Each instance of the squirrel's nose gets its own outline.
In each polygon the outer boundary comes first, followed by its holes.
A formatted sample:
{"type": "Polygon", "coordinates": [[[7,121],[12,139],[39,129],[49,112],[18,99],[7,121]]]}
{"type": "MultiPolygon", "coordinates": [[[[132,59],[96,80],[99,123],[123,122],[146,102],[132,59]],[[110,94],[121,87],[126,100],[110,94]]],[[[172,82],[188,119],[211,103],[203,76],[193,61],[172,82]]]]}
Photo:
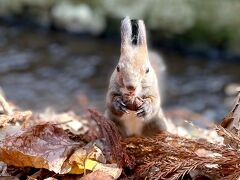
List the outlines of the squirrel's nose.
{"type": "Polygon", "coordinates": [[[129,85],[125,87],[130,91],[135,91],[136,87],[133,86],[133,85],[129,85]]]}

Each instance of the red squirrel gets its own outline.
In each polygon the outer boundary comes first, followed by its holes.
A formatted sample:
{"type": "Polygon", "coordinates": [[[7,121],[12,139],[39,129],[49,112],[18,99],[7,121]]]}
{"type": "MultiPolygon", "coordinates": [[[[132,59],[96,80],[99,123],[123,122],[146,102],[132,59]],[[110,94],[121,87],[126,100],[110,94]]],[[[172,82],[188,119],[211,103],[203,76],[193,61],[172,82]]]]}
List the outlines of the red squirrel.
{"type": "Polygon", "coordinates": [[[166,124],[166,119],[163,114],[161,106],[161,101],[157,76],[149,60],[151,53],[148,53],[146,34],[145,26],[143,20],[131,20],[128,16],[121,21],[121,52],[118,64],[111,76],[106,99],[107,107],[105,114],[108,118],[114,121],[120,128],[120,130],[124,136],[138,135],[151,134],[155,131],[161,128],[162,124],[166,124]],[[149,127],[150,133],[144,131],[149,127]]]}

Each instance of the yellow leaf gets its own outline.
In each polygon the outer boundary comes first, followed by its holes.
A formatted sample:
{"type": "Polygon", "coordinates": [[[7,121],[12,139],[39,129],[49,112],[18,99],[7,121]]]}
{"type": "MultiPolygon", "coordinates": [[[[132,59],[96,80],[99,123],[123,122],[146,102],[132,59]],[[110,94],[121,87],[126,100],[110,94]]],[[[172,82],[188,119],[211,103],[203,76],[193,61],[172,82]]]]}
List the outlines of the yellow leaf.
{"type": "Polygon", "coordinates": [[[95,165],[101,164],[103,164],[96,161],[89,159],[88,158],[85,162],[85,169],[93,171],[93,169],[97,166],[95,165]]]}

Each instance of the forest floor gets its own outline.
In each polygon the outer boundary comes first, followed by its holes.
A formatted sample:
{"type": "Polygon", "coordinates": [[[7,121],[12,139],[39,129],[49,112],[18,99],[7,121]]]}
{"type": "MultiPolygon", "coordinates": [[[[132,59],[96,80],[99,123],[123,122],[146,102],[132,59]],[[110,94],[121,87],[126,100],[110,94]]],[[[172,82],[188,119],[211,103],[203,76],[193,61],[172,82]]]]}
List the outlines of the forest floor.
{"type": "Polygon", "coordinates": [[[176,125],[176,132],[172,134],[168,132],[160,132],[152,137],[133,137],[123,138],[119,133],[117,128],[113,122],[107,119],[100,113],[95,110],[89,109],[89,114],[85,116],[80,116],[70,111],[61,113],[57,113],[50,111],[43,113],[35,113],[31,111],[23,111],[1,97],[2,113],[0,117],[0,176],[10,179],[27,179],[31,180],[38,179],[102,179],[106,180],[111,179],[222,179],[236,179],[240,177],[239,165],[240,161],[239,143],[240,143],[239,129],[240,113],[240,93],[231,111],[223,120],[222,125],[215,125],[206,120],[201,115],[184,110],[177,110],[166,112],[167,116],[172,119],[182,119],[182,122],[176,125]],[[198,127],[192,123],[192,119],[199,119],[208,123],[208,128],[198,127]]]}

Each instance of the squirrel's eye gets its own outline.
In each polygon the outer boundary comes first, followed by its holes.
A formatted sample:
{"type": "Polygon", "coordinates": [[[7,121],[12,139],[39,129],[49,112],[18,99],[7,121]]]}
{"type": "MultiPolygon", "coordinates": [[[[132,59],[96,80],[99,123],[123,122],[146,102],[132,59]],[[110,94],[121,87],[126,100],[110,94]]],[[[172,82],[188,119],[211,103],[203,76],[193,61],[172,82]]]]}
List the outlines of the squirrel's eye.
{"type": "Polygon", "coordinates": [[[146,71],[147,74],[149,72],[149,68],[147,68],[146,71]]]}
{"type": "Polygon", "coordinates": [[[118,65],[117,67],[117,72],[119,72],[120,71],[120,67],[118,65]]]}

